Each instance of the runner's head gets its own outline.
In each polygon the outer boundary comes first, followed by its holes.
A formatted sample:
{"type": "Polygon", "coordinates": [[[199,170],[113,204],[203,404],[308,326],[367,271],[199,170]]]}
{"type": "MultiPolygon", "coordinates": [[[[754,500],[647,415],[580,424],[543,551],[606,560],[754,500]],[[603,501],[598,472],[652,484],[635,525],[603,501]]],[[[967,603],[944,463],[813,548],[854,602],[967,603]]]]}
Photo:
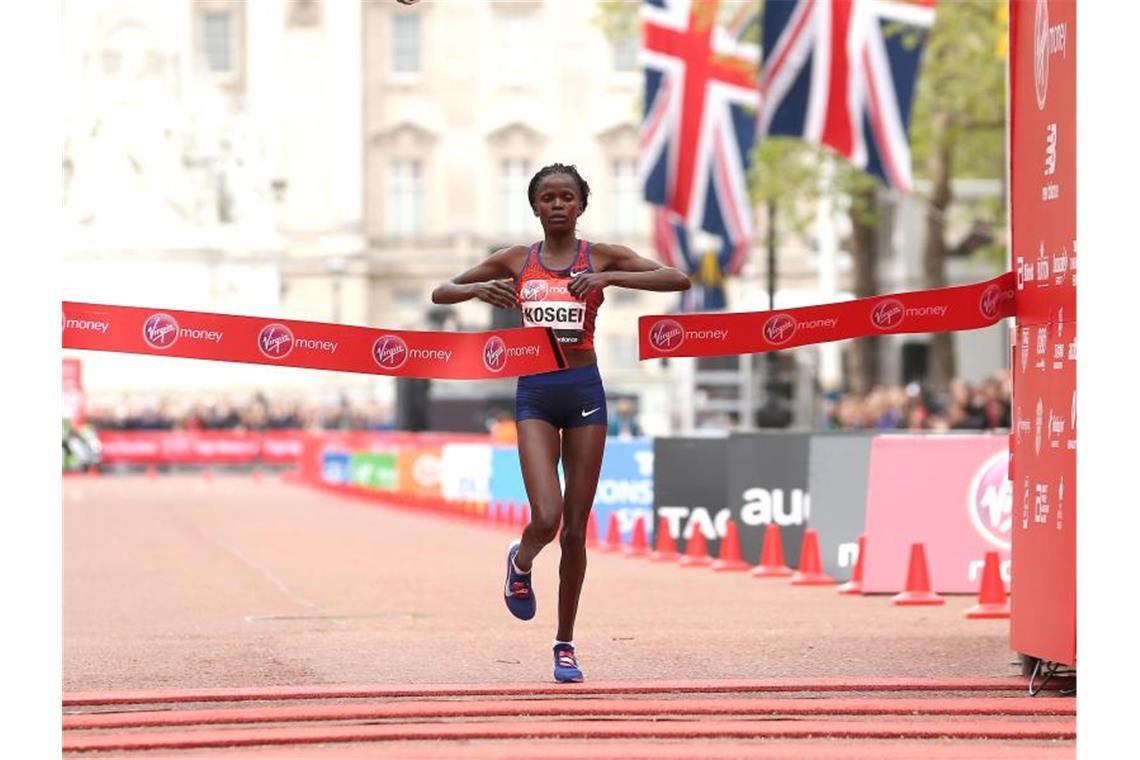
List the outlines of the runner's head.
{"type": "Polygon", "coordinates": [[[544,229],[554,230],[564,227],[574,228],[577,218],[585,211],[588,202],[589,186],[578,172],[575,166],[556,163],[541,168],[532,178],[528,187],[528,199],[536,216],[540,219],[544,229]]]}

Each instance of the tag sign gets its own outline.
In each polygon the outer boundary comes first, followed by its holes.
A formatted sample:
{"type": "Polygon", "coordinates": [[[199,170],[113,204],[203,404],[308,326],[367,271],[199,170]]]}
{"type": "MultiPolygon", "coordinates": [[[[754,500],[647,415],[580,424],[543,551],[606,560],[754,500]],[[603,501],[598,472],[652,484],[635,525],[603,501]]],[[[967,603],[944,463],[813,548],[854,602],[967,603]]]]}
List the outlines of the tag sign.
{"type": "Polygon", "coordinates": [[[775,311],[726,313],[699,313],[643,316],[639,319],[639,346],[641,360],[670,356],[723,356],[760,353],[806,345],[881,334],[939,332],[979,329],[1016,314],[1015,273],[1008,272],[991,280],[966,286],[883,295],[846,302],[775,311]]]}
{"type": "Polygon", "coordinates": [[[331,324],[151,308],[63,302],[62,346],[66,349],[94,350],[385,375],[440,379],[495,379],[555,371],[567,367],[564,355],[550,328],[528,327],[474,333],[388,330],[331,324]]]}

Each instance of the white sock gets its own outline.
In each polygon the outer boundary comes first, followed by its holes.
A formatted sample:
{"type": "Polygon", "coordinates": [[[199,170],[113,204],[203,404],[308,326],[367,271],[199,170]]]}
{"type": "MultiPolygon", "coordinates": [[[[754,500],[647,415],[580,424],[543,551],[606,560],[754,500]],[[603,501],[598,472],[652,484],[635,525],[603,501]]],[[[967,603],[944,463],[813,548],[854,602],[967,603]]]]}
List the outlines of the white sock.
{"type": "Polygon", "coordinates": [[[513,568],[516,573],[525,575],[530,573],[530,571],[522,571],[517,565],[514,558],[512,556],[511,560],[511,564],[513,568]]]}
{"type": "Polygon", "coordinates": [[[562,645],[567,645],[573,648],[573,641],[562,641],[555,639],[553,645],[555,647],[562,645]]]}

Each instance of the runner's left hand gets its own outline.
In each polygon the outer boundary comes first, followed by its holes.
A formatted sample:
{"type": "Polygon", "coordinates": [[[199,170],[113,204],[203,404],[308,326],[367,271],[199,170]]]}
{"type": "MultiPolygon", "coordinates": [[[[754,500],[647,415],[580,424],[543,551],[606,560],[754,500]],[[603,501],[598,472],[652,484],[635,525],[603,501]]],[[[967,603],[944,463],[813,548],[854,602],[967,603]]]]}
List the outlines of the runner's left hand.
{"type": "Polygon", "coordinates": [[[600,290],[610,284],[608,273],[600,272],[586,272],[572,278],[567,288],[570,294],[579,299],[582,299],[593,290],[600,290]]]}

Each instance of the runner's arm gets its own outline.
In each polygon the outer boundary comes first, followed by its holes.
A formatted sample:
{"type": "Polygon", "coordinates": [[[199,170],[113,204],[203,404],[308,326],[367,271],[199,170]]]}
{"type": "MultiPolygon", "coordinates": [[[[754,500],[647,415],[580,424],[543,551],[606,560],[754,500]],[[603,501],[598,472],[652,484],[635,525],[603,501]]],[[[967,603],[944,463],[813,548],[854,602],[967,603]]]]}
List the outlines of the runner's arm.
{"type": "Polygon", "coordinates": [[[475,298],[501,308],[517,308],[517,300],[513,284],[514,274],[511,264],[512,258],[517,256],[516,248],[500,249],[473,267],[436,287],[432,293],[432,302],[438,304],[455,304],[475,298]]]}
{"type": "Polygon", "coordinates": [[[601,271],[579,276],[571,282],[568,290],[577,297],[582,297],[591,290],[608,286],[616,286],[634,289],[663,292],[688,290],[691,285],[689,278],[682,272],[672,267],[668,267],[639,255],[626,246],[610,244],[596,244],[595,250],[603,260],[601,271]]]}

